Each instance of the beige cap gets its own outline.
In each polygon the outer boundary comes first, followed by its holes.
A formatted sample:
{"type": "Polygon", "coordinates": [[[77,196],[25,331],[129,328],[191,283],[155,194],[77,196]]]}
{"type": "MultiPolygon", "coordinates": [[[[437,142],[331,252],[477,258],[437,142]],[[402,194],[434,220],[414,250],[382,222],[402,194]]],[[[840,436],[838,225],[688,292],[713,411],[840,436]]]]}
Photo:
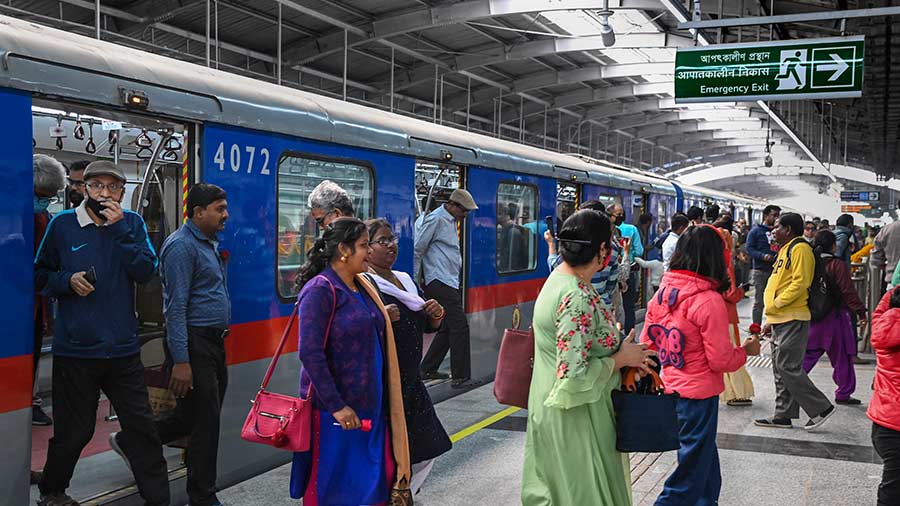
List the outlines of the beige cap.
{"type": "Polygon", "coordinates": [[[455,189],[451,194],[449,198],[450,201],[455,202],[460,205],[464,208],[470,211],[473,211],[478,209],[473,197],[467,190],[461,189],[455,189]]]}
{"type": "Polygon", "coordinates": [[[127,181],[124,171],[111,161],[105,160],[98,160],[90,163],[85,169],[83,177],[85,181],[93,177],[101,175],[106,175],[114,177],[120,180],[124,183],[127,181]]]}

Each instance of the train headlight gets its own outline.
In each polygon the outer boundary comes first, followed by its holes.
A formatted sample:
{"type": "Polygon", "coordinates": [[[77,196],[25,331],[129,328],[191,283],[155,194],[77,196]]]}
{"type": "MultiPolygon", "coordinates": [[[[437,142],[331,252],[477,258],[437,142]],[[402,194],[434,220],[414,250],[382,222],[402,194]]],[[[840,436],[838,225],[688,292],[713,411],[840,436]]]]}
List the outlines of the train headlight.
{"type": "Polygon", "coordinates": [[[442,160],[446,162],[450,162],[453,158],[453,153],[448,150],[441,150],[440,155],[442,160]]]}

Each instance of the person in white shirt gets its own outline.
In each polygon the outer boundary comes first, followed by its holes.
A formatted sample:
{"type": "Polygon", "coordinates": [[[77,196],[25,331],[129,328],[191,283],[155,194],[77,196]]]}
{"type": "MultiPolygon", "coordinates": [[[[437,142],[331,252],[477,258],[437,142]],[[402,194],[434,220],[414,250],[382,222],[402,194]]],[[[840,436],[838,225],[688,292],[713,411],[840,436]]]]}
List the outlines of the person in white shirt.
{"type": "Polygon", "coordinates": [[[664,272],[669,270],[669,263],[675,251],[678,240],[680,236],[687,228],[690,224],[690,221],[686,215],[682,213],[676,213],[671,219],[671,231],[662,246],[663,270],[664,272]]]}

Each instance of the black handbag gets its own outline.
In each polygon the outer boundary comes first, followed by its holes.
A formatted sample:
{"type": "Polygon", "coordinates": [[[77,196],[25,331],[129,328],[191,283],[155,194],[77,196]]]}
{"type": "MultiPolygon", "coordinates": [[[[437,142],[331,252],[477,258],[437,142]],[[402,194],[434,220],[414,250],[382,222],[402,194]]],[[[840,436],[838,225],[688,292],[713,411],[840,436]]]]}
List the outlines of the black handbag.
{"type": "Polygon", "coordinates": [[[637,370],[625,367],[622,372],[623,376],[622,389],[613,391],[612,396],[616,420],[617,450],[621,452],[661,452],[680,449],[679,428],[676,407],[678,394],[665,394],[663,382],[655,370],[636,384],[634,377],[637,370]]]}

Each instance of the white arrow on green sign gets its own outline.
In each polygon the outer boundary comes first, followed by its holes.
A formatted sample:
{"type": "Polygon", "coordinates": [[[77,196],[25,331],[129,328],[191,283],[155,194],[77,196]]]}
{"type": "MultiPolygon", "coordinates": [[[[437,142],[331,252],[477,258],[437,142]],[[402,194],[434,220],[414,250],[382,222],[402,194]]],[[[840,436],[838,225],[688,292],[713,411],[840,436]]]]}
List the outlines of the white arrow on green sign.
{"type": "Polygon", "coordinates": [[[677,48],[675,67],[675,103],[734,101],[769,99],[786,100],[857,97],[862,96],[864,52],[864,36],[739,44],[722,44],[703,47],[677,48]]]}

